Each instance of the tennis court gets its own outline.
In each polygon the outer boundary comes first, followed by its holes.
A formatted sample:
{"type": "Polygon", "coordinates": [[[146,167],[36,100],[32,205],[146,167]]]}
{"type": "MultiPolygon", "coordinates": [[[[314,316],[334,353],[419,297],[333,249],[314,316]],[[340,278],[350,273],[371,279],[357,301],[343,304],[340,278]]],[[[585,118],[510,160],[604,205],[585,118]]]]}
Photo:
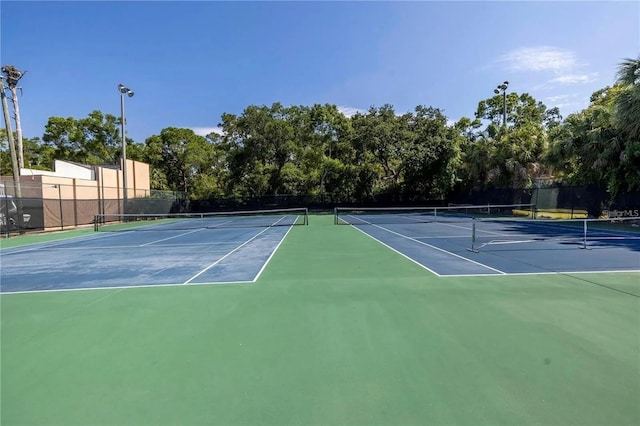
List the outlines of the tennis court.
{"type": "Polygon", "coordinates": [[[255,281],[291,227],[297,224],[305,224],[307,213],[303,208],[288,211],[248,212],[243,214],[183,215],[178,214],[160,218],[154,215],[105,215],[96,224],[96,230],[106,231],[79,238],[2,250],[2,293],[139,286],[248,283],[255,281]]]}
{"type": "MultiPolygon", "coordinates": [[[[391,223],[371,225],[335,226],[333,215],[311,215],[306,226],[293,226],[298,216],[284,226],[224,226],[197,217],[126,221],[123,232],[78,231],[2,242],[2,293],[1,424],[71,425],[340,424],[557,425],[634,425],[640,423],[640,340],[640,272],[609,266],[616,272],[522,274],[479,272],[457,265],[450,275],[438,257],[448,248],[465,257],[494,256],[519,243],[482,245],[487,241],[478,239],[478,253],[471,251],[471,236],[463,229],[467,243],[431,244],[432,239],[455,240],[449,226],[427,222],[415,225],[391,223]],[[422,264],[403,251],[404,242],[416,244],[407,237],[435,246],[418,245],[429,253],[422,264]],[[412,233],[421,227],[437,228],[427,234],[412,233]],[[73,291],[90,283],[95,290],[73,291]],[[20,267],[10,266],[20,258],[20,267]]],[[[617,249],[639,254],[632,239],[589,240],[590,249],[556,249],[551,257],[575,250],[581,256],[617,249]],[[599,248],[606,240],[614,247],[599,248]]],[[[561,244],[557,241],[540,241],[521,249],[535,259],[533,244],[561,244]]]]}
{"type": "Polygon", "coordinates": [[[495,275],[539,273],[593,272],[640,271],[640,218],[552,220],[531,218],[536,214],[530,212],[532,205],[504,205],[500,206],[479,206],[420,208],[336,208],[334,223],[351,225],[367,235],[421,265],[438,276],[495,275]],[[518,217],[512,212],[517,212],[525,217],[518,217]]]}

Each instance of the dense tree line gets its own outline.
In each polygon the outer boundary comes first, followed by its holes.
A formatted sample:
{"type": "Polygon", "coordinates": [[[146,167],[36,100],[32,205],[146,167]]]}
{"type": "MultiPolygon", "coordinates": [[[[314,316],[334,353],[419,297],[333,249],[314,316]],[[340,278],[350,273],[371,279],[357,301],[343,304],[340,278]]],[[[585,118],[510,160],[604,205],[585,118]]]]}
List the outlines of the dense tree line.
{"type": "MultiPolygon", "coordinates": [[[[562,119],[557,108],[548,108],[528,94],[509,93],[506,97],[506,125],[502,124],[503,100],[501,95],[480,101],[473,119],[465,117],[452,124],[439,108],[419,105],[411,112],[400,114],[389,104],[347,117],[334,105],[286,106],[276,103],[270,106],[248,106],[240,115],[223,114],[220,125],[223,134],[213,133],[205,137],[197,135],[191,130],[169,127],[139,143],[128,140],[128,157],[152,164],[152,188],[188,192],[193,199],[213,197],[246,197],[289,194],[325,194],[343,200],[395,194],[407,200],[444,198],[455,189],[468,191],[492,188],[528,188],[535,184],[536,179],[553,177],[569,184],[597,184],[612,191],[640,190],[640,59],[626,59],[620,66],[616,84],[593,93],[588,108],[562,119]]],[[[26,167],[50,169],[54,158],[93,164],[116,164],[120,156],[119,117],[95,111],[82,119],[50,117],[42,137],[24,140],[26,167]]],[[[1,137],[1,175],[11,175],[6,137],[1,137]]]]}

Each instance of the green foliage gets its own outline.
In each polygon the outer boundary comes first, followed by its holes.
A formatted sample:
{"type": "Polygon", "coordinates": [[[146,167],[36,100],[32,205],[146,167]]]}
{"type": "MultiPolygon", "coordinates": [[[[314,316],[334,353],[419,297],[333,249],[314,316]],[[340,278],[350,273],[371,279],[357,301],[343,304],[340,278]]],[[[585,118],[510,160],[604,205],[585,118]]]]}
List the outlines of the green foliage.
{"type": "Polygon", "coordinates": [[[561,118],[557,108],[548,109],[542,102],[538,102],[528,94],[509,93],[503,100],[502,94],[479,102],[474,123],[469,119],[464,119],[456,123],[456,128],[467,140],[463,146],[464,156],[462,168],[464,172],[462,186],[468,190],[496,187],[527,188],[531,186],[534,180],[548,174],[549,170],[545,162],[549,147],[549,132],[559,126],[561,118]],[[506,100],[507,126],[502,126],[503,101],[506,100]],[[481,120],[489,121],[485,128],[481,131],[481,120]]]}
{"type": "Polygon", "coordinates": [[[616,177],[618,180],[617,185],[622,189],[640,189],[640,62],[640,56],[636,59],[626,59],[620,64],[617,83],[620,90],[615,97],[614,104],[615,123],[621,141],[620,164],[621,169],[616,177]]]}
{"type": "Polygon", "coordinates": [[[55,159],[69,160],[89,164],[117,164],[121,155],[121,138],[119,129],[120,119],[110,114],[104,114],[99,111],[93,111],[88,117],[80,119],[55,117],[50,117],[46,125],[43,140],[48,146],[53,147],[55,159]]]}
{"type": "Polygon", "coordinates": [[[343,171],[345,164],[354,153],[349,144],[350,125],[348,119],[333,105],[315,105],[311,108],[300,106],[285,107],[278,103],[271,106],[248,106],[240,116],[224,113],[221,125],[225,134],[222,145],[226,155],[228,175],[226,190],[235,196],[259,196],[263,195],[337,193],[348,187],[343,171]]]}
{"type": "Polygon", "coordinates": [[[617,83],[619,87],[619,91],[616,95],[614,102],[614,106],[616,118],[616,125],[619,131],[632,141],[636,141],[640,140],[640,57],[637,59],[626,59],[620,64],[617,83]]]}
{"type": "Polygon", "coordinates": [[[349,173],[355,178],[354,195],[358,198],[366,198],[378,193],[401,193],[407,198],[441,198],[451,190],[457,178],[456,173],[459,164],[461,152],[460,147],[464,140],[455,129],[447,127],[447,118],[436,108],[421,106],[416,107],[415,112],[398,116],[389,104],[379,108],[372,107],[367,114],[358,114],[352,118],[353,128],[352,136],[354,155],[353,169],[349,173]]]}
{"type": "Polygon", "coordinates": [[[553,143],[548,160],[563,174],[569,182],[577,184],[589,184],[596,183],[606,187],[614,195],[621,190],[640,189],[640,146],[639,135],[635,133],[640,115],[630,107],[627,101],[629,96],[636,96],[633,92],[638,90],[637,81],[630,85],[621,84],[596,91],[591,95],[591,103],[585,110],[567,117],[563,124],[554,130],[552,134],[553,143]]]}
{"type": "Polygon", "coordinates": [[[152,181],[156,189],[160,189],[189,192],[192,198],[218,193],[218,183],[215,166],[217,158],[216,146],[207,138],[197,135],[190,129],[186,129],[169,127],[161,131],[160,135],[155,135],[146,139],[145,143],[144,158],[150,165],[152,169],[152,181]]]}
{"type": "MultiPolygon", "coordinates": [[[[55,156],[55,152],[53,148],[45,144],[38,138],[23,138],[23,142],[24,164],[26,168],[30,168],[42,170],[51,170],[55,156]]],[[[11,176],[13,172],[12,168],[6,129],[0,129],[0,176],[11,176]]],[[[13,131],[14,140],[17,140],[17,135],[13,131]]]]}
{"type": "MultiPolygon", "coordinates": [[[[139,143],[127,140],[127,157],[150,163],[152,189],[187,191],[191,198],[240,197],[290,194],[312,194],[343,201],[360,200],[382,195],[405,200],[444,199],[453,189],[470,190],[500,187],[529,188],[540,178],[561,178],[568,183],[605,185],[613,194],[621,190],[640,189],[640,63],[639,59],[626,59],[620,64],[616,85],[595,91],[587,108],[562,119],[557,108],[548,108],[528,94],[509,93],[504,97],[500,94],[479,102],[474,118],[463,117],[452,126],[439,108],[418,105],[413,112],[399,114],[388,104],[346,118],[335,105],[288,106],[276,102],[270,106],[248,105],[240,115],[223,114],[221,118],[222,135],[197,136],[192,130],[169,127],[139,143]],[[506,126],[503,121],[504,105],[506,109],[506,126]]],[[[112,115],[93,110],[85,119],[50,117],[43,138],[24,139],[25,166],[50,170],[54,158],[92,164],[117,164],[121,156],[120,121],[112,115]]],[[[0,173],[10,176],[11,168],[5,134],[0,133],[0,173]]]]}

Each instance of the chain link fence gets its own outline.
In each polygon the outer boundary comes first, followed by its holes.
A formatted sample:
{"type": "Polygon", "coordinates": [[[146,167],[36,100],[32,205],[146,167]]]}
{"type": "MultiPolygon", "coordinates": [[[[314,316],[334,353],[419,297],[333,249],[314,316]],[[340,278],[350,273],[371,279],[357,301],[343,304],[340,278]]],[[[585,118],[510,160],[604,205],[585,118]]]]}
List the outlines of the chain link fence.
{"type": "Polygon", "coordinates": [[[163,214],[188,211],[188,204],[186,194],[173,191],[137,190],[134,198],[128,198],[126,203],[119,197],[120,188],[106,186],[98,188],[80,185],[32,183],[21,182],[18,188],[13,181],[0,181],[0,232],[5,236],[18,233],[59,230],[92,225],[96,214],[144,213],[163,214]],[[85,192],[93,195],[97,193],[98,197],[83,196],[83,189],[92,189],[85,192]],[[16,196],[20,193],[21,197],[16,196]]]}
{"type": "Polygon", "coordinates": [[[137,190],[134,197],[128,198],[126,205],[119,196],[120,188],[102,187],[97,191],[98,197],[83,197],[81,186],[32,183],[21,182],[21,197],[16,197],[16,189],[12,181],[0,181],[0,221],[2,234],[49,230],[59,230],[93,224],[95,214],[116,214],[127,213],[166,214],[180,212],[202,213],[207,212],[307,207],[312,211],[331,211],[335,207],[400,207],[445,206],[457,204],[479,205],[498,204],[535,204],[539,217],[570,219],[608,217],[640,216],[640,191],[619,193],[613,196],[605,189],[595,186],[572,186],[550,185],[527,189],[496,189],[466,193],[454,192],[447,199],[407,198],[399,194],[384,194],[367,197],[342,197],[329,194],[299,195],[276,195],[240,198],[214,198],[188,201],[186,193],[171,191],[137,190]]]}

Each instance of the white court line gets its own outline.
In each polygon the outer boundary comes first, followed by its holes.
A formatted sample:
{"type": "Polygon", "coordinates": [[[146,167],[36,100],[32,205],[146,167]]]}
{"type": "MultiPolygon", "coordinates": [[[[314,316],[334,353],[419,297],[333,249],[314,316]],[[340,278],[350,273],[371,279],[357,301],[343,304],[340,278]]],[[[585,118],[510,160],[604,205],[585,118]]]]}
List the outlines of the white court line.
{"type": "Polygon", "coordinates": [[[597,274],[604,273],[602,274],[619,273],[640,273],[640,270],[612,270],[600,271],[597,270],[593,271],[555,271],[539,272],[517,273],[506,273],[502,275],[490,274],[467,274],[445,275],[440,276],[444,278],[455,277],[466,277],[507,276],[524,276],[547,275],[557,275],[580,274],[597,274]]]}
{"type": "Polygon", "coordinates": [[[257,274],[252,281],[252,282],[256,282],[271,260],[280,246],[286,238],[288,234],[291,230],[293,227],[293,225],[291,225],[285,234],[281,239],[270,255],[257,274]]]}
{"type": "Polygon", "coordinates": [[[350,225],[355,229],[382,245],[412,262],[424,269],[439,277],[441,275],[431,269],[405,254],[392,247],[381,241],[369,234],[353,225],[350,225]]]}
{"type": "Polygon", "coordinates": [[[422,239],[472,239],[468,236],[462,235],[444,235],[440,236],[419,236],[411,237],[409,238],[422,239]]]}
{"type": "Polygon", "coordinates": [[[138,247],[142,247],[150,245],[159,242],[165,241],[176,238],[193,233],[202,230],[202,227],[198,229],[192,230],[184,233],[169,237],[157,240],[147,243],[139,245],[138,247]]]}
{"type": "MultiPolygon", "coordinates": [[[[120,245],[108,246],[106,245],[94,246],[72,247],[48,246],[41,247],[38,249],[44,251],[50,248],[55,250],[56,252],[67,251],[85,251],[89,249],[96,250],[121,250],[127,248],[137,248],[145,246],[147,244],[139,245],[130,245],[122,244],[120,245]]],[[[217,241],[219,242],[193,243],[157,245],[153,247],[160,248],[191,247],[192,246],[217,246],[232,245],[236,243],[232,242],[225,242],[217,241]]],[[[8,253],[6,254],[18,254],[35,250],[33,249],[29,250],[25,250],[8,253]]]]}
{"type": "MultiPolygon", "coordinates": [[[[135,249],[143,246],[138,245],[120,245],[116,246],[105,246],[73,247],[51,247],[51,250],[55,250],[56,252],[71,251],[85,251],[108,250],[114,250],[135,249]]],[[[195,243],[179,244],[157,244],[151,248],[161,248],[165,249],[168,248],[201,246],[214,247],[222,247],[237,244],[237,243],[227,241],[225,242],[195,243]]],[[[47,251],[50,247],[42,247],[40,251],[47,251]]],[[[16,252],[16,254],[24,253],[24,251],[16,252]]]]}
{"type": "MultiPolygon", "coordinates": [[[[129,289],[144,288],[167,287],[184,287],[184,283],[169,283],[167,284],[148,284],[125,286],[94,287],[69,288],[65,289],[28,290],[9,292],[0,292],[0,295],[26,294],[31,293],[44,293],[67,292],[101,290],[118,290],[129,289]]],[[[249,285],[254,283],[250,281],[230,281],[228,282],[219,282],[197,283],[190,284],[190,286],[201,285],[249,285]]]]}
{"type": "Polygon", "coordinates": [[[456,225],[449,223],[439,222],[440,225],[443,225],[455,228],[467,230],[471,231],[472,229],[472,227],[457,225],[456,225]]]}
{"type": "MultiPolygon", "coordinates": [[[[378,225],[370,223],[373,226],[401,237],[413,241],[431,248],[438,251],[448,254],[452,256],[469,262],[475,264],[479,266],[496,272],[502,274],[506,274],[505,272],[473,260],[469,259],[465,257],[449,251],[440,248],[426,243],[396,232],[378,225]]],[[[350,226],[355,226],[354,224],[350,226]]]]}
{"type": "MultiPolygon", "coordinates": [[[[198,273],[183,283],[184,285],[188,284],[199,276],[203,274],[210,269],[221,262],[221,261],[225,259],[238,250],[252,241],[265,232],[271,228],[269,227],[261,231],[257,234],[234,249],[208,266],[198,273]]],[[[284,217],[274,223],[274,225],[281,221],[284,217]]]]}
{"type": "MultiPolygon", "coordinates": [[[[476,228],[476,233],[482,233],[495,235],[507,237],[511,236],[514,234],[510,234],[501,232],[491,231],[476,228]]],[[[473,228],[459,225],[455,225],[450,223],[439,222],[440,225],[443,225],[456,228],[472,231],[473,228]]],[[[465,236],[466,238],[470,238],[469,236],[465,236]]]]}
{"type": "MultiPolygon", "coordinates": [[[[19,249],[11,252],[12,248],[7,248],[0,250],[0,255],[9,255],[16,254],[55,247],[67,244],[77,242],[74,240],[83,239],[90,241],[112,237],[120,234],[114,233],[112,234],[94,235],[85,235],[74,237],[64,239],[51,242],[43,242],[28,244],[25,249],[19,249]]],[[[87,249],[87,246],[82,249],[87,249]]],[[[127,247],[126,245],[121,247],[127,247]]]]}
{"type": "MultiPolygon", "coordinates": [[[[169,244],[159,244],[154,246],[154,248],[171,248],[180,247],[203,246],[218,246],[231,245],[236,244],[235,242],[223,241],[213,241],[209,242],[193,243],[169,244]]],[[[117,245],[115,246],[106,246],[62,247],[55,247],[55,251],[79,251],[86,250],[90,248],[95,250],[108,249],[138,248],[143,246],[137,245],[117,245]]],[[[47,249],[47,247],[43,247],[42,250],[47,249]]]]}

